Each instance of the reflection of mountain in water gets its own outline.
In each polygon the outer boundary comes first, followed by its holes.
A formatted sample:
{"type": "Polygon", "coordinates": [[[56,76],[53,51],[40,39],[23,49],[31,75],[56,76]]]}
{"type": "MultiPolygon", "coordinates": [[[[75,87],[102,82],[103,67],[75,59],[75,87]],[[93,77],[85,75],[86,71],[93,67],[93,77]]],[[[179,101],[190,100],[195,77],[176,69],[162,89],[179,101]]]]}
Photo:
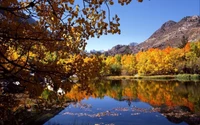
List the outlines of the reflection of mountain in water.
{"type": "Polygon", "coordinates": [[[160,110],[159,112],[165,116],[169,121],[177,124],[183,122],[183,121],[189,124],[190,125],[199,125],[200,123],[200,118],[198,114],[193,114],[188,107],[183,106],[169,107],[166,106],[162,107],[161,105],[160,110]]]}

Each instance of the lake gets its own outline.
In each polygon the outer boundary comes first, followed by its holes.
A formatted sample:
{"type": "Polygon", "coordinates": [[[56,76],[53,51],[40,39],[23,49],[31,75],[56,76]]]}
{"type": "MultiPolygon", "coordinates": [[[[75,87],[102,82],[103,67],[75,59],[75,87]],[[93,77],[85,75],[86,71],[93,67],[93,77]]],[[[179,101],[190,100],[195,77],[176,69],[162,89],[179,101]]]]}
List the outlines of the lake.
{"type": "Polygon", "coordinates": [[[143,80],[115,80],[113,81],[97,81],[88,83],[76,84],[72,86],[70,91],[66,92],[66,97],[73,101],[66,108],[59,113],[44,124],[45,125],[147,125],[175,125],[200,124],[200,82],[196,81],[167,81],[157,80],[153,81],[143,80]]]}

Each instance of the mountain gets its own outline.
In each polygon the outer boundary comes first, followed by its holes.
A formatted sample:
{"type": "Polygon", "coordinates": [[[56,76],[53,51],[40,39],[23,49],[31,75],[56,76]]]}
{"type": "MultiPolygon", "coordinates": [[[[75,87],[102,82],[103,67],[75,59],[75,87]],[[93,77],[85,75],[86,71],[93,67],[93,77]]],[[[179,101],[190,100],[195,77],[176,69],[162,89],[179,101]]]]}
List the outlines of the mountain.
{"type": "Polygon", "coordinates": [[[113,48],[109,50],[105,52],[104,51],[105,55],[109,55],[122,54],[131,54],[134,47],[138,45],[138,43],[133,42],[128,45],[117,45],[113,47],[111,47],[113,48]]]}
{"type": "Polygon", "coordinates": [[[93,50],[95,49],[92,50],[88,53],[93,54],[97,54],[102,55],[100,54],[104,53],[104,50],[93,50]]]}
{"type": "Polygon", "coordinates": [[[170,20],[166,22],[157,30],[146,40],[143,42],[137,45],[137,44],[132,46],[132,44],[128,45],[119,45],[115,46],[110,50],[107,51],[107,54],[110,55],[131,53],[137,53],[137,52],[146,50],[150,48],[158,48],[163,49],[167,47],[168,46],[174,47],[178,47],[181,46],[181,41],[183,37],[184,36],[188,38],[188,41],[195,41],[199,39],[200,39],[200,16],[188,16],[186,17],[185,17],[178,22],[177,22],[170,20]]]}
{"type": "Polygon", "coordinates": [[[132,52],[132,50],[134,46],[126,45],[117,45],[115,46],[111,49],[105,52],[105,55],[110,55],[108,56],[113,55],[111,56],[118,54],[131,54],[132,52]]]}
{"type": "Polygon", "coordinates": [[[137,43],[133,42],[128,45],[130,46],[135,46],[139,44],[137,43]]]}
{"type": "Polygon", "coordinates": [[[146,40],[135,47],[132,50],[133,53],[137,53],[139,51],[146,50],[150,48],[158,48],[162,49],[167,47],[168,46],[174,47],[178,47],[181,45],[181,41],[183,37],[183,36],[188,37],[189,42],[190,41],[194,41],[200,39],[200,16],[188,16],[186,17],[185,17],[178,22],[177,22],[170,20],[165,23],[156,31],[146,40]]]}

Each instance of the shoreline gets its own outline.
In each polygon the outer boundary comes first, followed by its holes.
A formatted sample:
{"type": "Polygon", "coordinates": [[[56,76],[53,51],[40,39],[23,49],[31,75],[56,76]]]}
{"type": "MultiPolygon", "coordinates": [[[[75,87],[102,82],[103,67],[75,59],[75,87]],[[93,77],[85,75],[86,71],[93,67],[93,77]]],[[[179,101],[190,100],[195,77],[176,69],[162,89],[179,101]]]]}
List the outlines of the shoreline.
{"type": "Polygon", "coordinates": [[[200,74],[179,74],[175,75],[148,75],[150,76],[145,75],[147,76],[143,75],[127,76],[123,75],[117,76],[104,76],[103,78],[107,80],[140,80],[138,79],[145,80],[172,80],[187,81],[197,81],[195,80],[199,81],[200,79],[200,74]]]}

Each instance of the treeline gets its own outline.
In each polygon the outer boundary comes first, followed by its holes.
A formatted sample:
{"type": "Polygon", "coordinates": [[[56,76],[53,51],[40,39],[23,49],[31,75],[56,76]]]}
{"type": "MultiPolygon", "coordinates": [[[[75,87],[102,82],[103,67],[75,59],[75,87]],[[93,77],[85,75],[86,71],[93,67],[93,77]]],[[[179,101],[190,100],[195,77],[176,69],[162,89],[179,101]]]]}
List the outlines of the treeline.
{"type": "MultiPolygon", "coordinates": [[[[55,80],[53,81],[59,84],[62,79],[67,79],[72,76],[75,75],[77,76],[79,80],[86,80],[100,76],[100,72],[102,68],[103,64],[102,58],[96,55],[86,55],[85,53],[79,54],[70,54],[62,50],[50,52],[51,51],[43,51],[43,52],[31,50],[33,49],[40,50],[38,49],[45,50],[47,49],[45,47],[41,45],[42,46],[32,46],[32,49],[25,53],[21,54],[23,51],[20,49],[16,49],[13,47],[9,47],[9,49],[5,52],[6,58],[7,58],[15,64],[9,63],[5,63],[1,65],[6,69],[4,70],[12,70],[12,72],[16,74],[16,76],[20,75],[21,76],[26,76],[22,78],[24,79],[28,79],[28,81],[33,80],[32,82],[37,82],[38,77],[46,77],[49,75],[52,77],[50,78],[55,80]],[[16,65],[22,65],[21,71],[16,65]]],[[[1,77],[3,78],[4,77],[0,75],[0,79],[1,77]]]]}
{"type": "Polygon", "coordinates": [[[181,48],[176,48],[168,47],[164,49],[153,48],[149,49],[146,51],[142,51],[136,54],[119,55],[111,56],[106,57],[102,56],[104,58],[103,62],[105,66],[102,70],[104,76],[105,75],[133,75],[137,74],[142,75],[164,75],[179,74],[188,73],[195,74],[199,74],[200,72],[200,41],[196,41],[198,42],[189,42],[184,46],[181,48]]]}
{"type": "MultiPolygon", "coordinates": [[[[114,56],[97,55],[93,54],[88,55],[84,53],[78,54],[69,55],[63,51],[59,51],[39,53],[38,51],[30,51],[22,56],[20,53],[22,51],[11,48],[5,53],[9,59],[21,65],[25,65],[25,70],[22,71],[23,76],[27,76],[32,77],[29,73],[34,72],[36,78],[39,71],[34,68],[36,67],[43,71],[50,71],[52,78],[52,72],[59,72],[62,74],[54,76],[58,84],[63,77],[68,78],[73,75],[77,75],[80,81],[81,80],[93,79],[93,78],[101,76],[116,75],[137,75],[135,74],[144,75],[161,75],[182,74],[186,73],[195,74],[200,74],[200,41],[196,42],[189,42],[181,48],[176,48],[168,47],[164,49],[152,48],[146,51],[142,51],[136,54],[130,54],[122,55],[118,54],[114,56]],[[28,63],[31,65],[26,66],[26,63],[28,63]],[[42,56],[44,58],[38,58],[42,56]],[[27,62],[27,57],[29,58],[27,62]]],[[[7,68],[13,70],[13,72],[17,72],[18,70],[15,66],[8,63],[3,66],[7,68]]]]}

